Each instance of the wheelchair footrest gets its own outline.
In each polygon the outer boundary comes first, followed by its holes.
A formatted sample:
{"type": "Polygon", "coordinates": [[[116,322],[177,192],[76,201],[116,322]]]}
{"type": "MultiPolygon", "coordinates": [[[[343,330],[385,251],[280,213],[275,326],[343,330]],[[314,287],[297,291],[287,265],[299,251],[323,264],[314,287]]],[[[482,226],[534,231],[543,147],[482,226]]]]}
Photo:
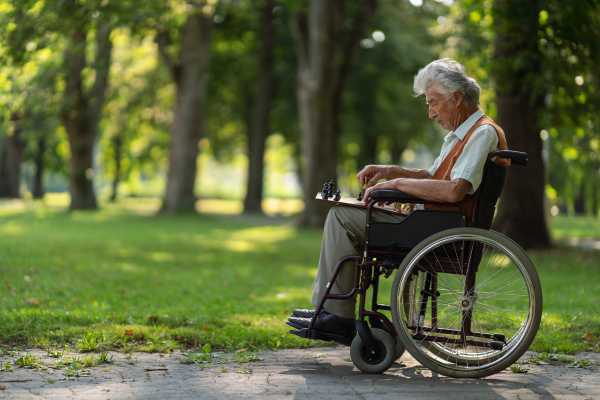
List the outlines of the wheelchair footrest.
{"type": "Polygon", "coordinates": [[[318,331],[313,329],[309,335],[307,327],[302,329],[295,329],[289,330],[289,333],[298,336],[302,338],[318,340],[329,341],[334,341],[341,344],[349,346],[351,345],[353,339],[345,336],[336,335],[318,331]]]}

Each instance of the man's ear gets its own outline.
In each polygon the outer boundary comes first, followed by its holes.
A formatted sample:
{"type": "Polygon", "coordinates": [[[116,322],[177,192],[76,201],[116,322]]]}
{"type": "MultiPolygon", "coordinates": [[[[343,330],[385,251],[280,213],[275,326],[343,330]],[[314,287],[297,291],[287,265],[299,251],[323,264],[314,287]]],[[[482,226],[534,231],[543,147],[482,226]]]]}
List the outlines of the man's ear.
{"type": "Polygon", "coordinates": [[[454,92],[452,97],[457,107],[461,105],[463,101],[463,95],[461,91],[458,90],[454,92]]]}

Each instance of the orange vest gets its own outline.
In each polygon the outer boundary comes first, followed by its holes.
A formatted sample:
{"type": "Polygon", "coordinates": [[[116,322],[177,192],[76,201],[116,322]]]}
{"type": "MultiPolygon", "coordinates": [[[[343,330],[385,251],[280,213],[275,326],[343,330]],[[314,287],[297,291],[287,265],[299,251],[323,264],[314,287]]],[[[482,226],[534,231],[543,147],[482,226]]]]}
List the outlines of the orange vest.
{"type": "MultiPolygon", "coordinates": [[[[472,127],[465,136],[463,140],[458,141],[447,155],[437,169],[432,178],[439,180],[451,180],[451,171],[462,152],[467,142],[477,128],[485,124],[492,125],[495,129],[498,136],[499,144],[498,143],[499,150],[508,150],[504,132],[489,116],[483,115],[472,127]]],[[[474,194],[467,194],[459,203],[465,208],[467,220],[471,221],[474,202],[475,198],[474,194]]],[[[425,209],[440,210],[457,211],[457,207],[446,205],[429,204],[425,205],[425,209]]],[[[510,160],[496,157],[495,162],[500,165],[505,166],[510,166],[510,160]]]]}

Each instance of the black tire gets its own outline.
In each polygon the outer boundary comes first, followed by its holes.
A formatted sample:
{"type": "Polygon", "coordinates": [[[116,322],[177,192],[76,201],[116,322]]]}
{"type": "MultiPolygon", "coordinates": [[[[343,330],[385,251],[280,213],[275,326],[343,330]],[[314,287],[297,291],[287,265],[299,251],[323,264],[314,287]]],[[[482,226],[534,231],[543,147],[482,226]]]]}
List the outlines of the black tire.
{"type": "Polygon", "coordinates": [[[388,370],[396,359],[396,342],[389,333],[383,330],[374,328],[370,328],[371,333],[375,342],[376,350],[375,354],[370,354],[363,344],[361,337],[357,334],[352,342],[350,350],[351,359],[355,366],[362,372],[372,374],[379,374],[388,370]]]}
{"type": "Polygon", "coordinates": [[[500,233],[474,228],[457,228],[435,234],[418,244],[406,257],[397,271],[393,285],[391,302],[393,322],[399,337],[411,355],[429,369],[443,375],[460,378],[474,378],[487,376],[498,372],[512,365],[526,351],[536,335],[542,312],[542,291],[537,272],[525,252],[514,242],[500,233]],[[468,289],[464,272],[466,264],[458,261],[462,253],[466,260],[470,256],[477,261],[471,264],[478,265],[473,287],[468,289]],[[461,328],[471,326],[471,331],[461,337],[461,328]],[[437,306],[437,316],[433,317],[433,298],[437,306]],[[421,306],[425,297],[427,301],[423,314],[421,306]],[[460,249],[476,249],[471,252],[460,249]],[[434,286],[433,296],[424,293],[431,293],[434,286]],[[443,271],[438,265],[444,265],[443,271]]]}
{"type": "Polygon", "coordinates": [[[396,341],[395,353],[394,357],[394,361],[399,360],[402,356],[404,353],[406,349],[399,337],[398,338],[396,341]]]}

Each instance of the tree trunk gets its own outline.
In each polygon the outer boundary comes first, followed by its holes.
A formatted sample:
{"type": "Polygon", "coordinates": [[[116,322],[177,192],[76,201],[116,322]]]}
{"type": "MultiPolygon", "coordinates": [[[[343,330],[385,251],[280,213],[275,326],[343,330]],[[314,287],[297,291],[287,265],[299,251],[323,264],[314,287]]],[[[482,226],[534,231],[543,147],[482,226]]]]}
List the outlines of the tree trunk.
{"type": "Polygon", "coordinates": [[[262,10],[260,26],[260,41],[261,45],[259,55],[258,84],[250,128],[248,135],[248,176],[246,197],[244,203],[244,211],[262,212],[262,205],[265,141],[269,134],[269,119],[274,91],[274,78],[273,74],[274,64],[273,51],[274,47],[273,10],[275,6],[275,0],[266,0],[262,10]]]}
{"type": "Polygon", "coordinates": [[[498,123],[505,131],[509,149],[526,152],[529,160],[527,168],[512,166],[508,168],[507,176],[493,228],[507,235],[524,248],[545,248],[550,246],[550,241],[545,212],[545,170],[542,158],[542,142],[540,135],[539,115],[544,105],[544,94],[532,87],[532,77],[541,75],[542,65],[542,56],[538,49],[537,29],[541,0],[533,0],[525,4],[518,0],[499,0],[494,3],[495,13],[494,19],[497,23],[496,51],[495,58],[499,64],[495,72],[497,96],[498,123]]]}
{"type": "Polygon", "coordinates": [[[86,30],[76,30],[71,38],[71,42],[65,53],[65,62],[67,66],[65,93],[65,103],[62,118],[69,140],[71,155],[69,169],[69,189],[71,197],[70,210],[91,209],[96,209],[97,205],[93,185],[93,147],[98,131],[98,125],[105,97],[105,92],[108,85],[108,76],[112,46],[110,39],[110,29],[104,26],[98,26],[96,40],[95,69],[96,73],[93,87],[90,95],[84,92],[81,74],[86,66],[86,30]]]}
{"type": "Polygon", "coordinates": [[[121,171],[121,161],[123,146],[123,141],[121,137],[117,135],[112,140],[114,148],[114,155],[115,169],[113,177],[112,186],[112,192],[110,198],[109,198],[111,202],[115,202],[117,197],[118,191],[118,186],[120,181],[121,171]]]}
{"type": "Polygon", "coordinates": [[[173,131],[170,151],[166,190],[161,212],[172,213],[194,210],[196,199],[194,191],[197,169],[197,159],[199,152],[198,143],[203,135],[203,129],[206,99],[206,85],[212,29],[212,17],[199,14],[189,15],[182,32],[181,47],[178,63],[173,63],[164,49],[170,40],[167,33],[163,33],[157,37],[160,52],[167,63],[176,82],[176,101],[173,131]]]}
{"type": "Polygon", "coordinates": [[[0,197],[7,198],[20,198],[20,181],[21,173],[22,155],[27,143],[21,139],[21,120],[17,114],[12,114],[10,121],[10,126],[8,135],[4,141],[2,156],[2,161],[0,165],[0,197]]]}
{"type": "Polygon", "coordinates": [[[347,39],[343,37],[342,28],[344,21],[344,3],[338,0],[311,0],[309,17],[299,12],[294,15],[293,23],[295,44],[299,67],[297,79],[297,92],[302,143],[303,167],[303,196],[305,207],[298,224],[302,226],[322,227],[328,208],[314,201],[315,194],[322,189],[324,183],[336,178],[338,144],[339,118],[342,96],[357,54],[359,41],[363,37],[367,24],[375,9],[377,3],[373,0],[365,0],[355,18],[352,31],[347,39]]]}
{"type": "Polygon", "coordinates": [[[32,194],[34,199],[42,199],[44,196],[43,178],[44,166],[44,162],[43,157],[45,150],[45,137],[38,138],[38,150],[34,160],[35,164],[35,168],[32,194]]]}

